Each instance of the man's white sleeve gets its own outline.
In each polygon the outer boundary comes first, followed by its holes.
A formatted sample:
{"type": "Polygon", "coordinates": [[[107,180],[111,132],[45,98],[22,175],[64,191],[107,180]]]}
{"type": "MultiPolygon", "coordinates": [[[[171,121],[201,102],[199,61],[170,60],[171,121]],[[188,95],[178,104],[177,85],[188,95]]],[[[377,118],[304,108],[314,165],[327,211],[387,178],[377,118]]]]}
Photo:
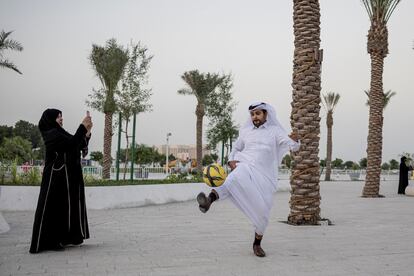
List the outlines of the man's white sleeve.
{"type": "Polygon", "coordinates": [[[288,136],[283,135],[279,135],[277,140],[278,140],[279,147],[280,146],[286,146],[292,151],[298,151],[300,147],[301,144],[300,141],[297,142],[292,139],[288,136]]]}
{"type": "Polygon", "coordinates": [[[243,138],[242,140],[242,135],[240,134],[233,146],[232,149],[231,153],[229,155],[228,160],[230,161],[234,161],[235,154],[238,152],[242,151],[244,147],[243,138]]]}

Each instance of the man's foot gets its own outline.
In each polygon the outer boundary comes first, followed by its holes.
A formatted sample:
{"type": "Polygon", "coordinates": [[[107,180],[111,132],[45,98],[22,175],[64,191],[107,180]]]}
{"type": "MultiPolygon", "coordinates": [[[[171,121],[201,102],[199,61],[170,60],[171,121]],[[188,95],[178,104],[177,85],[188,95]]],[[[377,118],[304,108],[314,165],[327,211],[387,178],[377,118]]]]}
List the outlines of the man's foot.
{"type": "Polygon", "coordinates": [[[201,212],[205,213],[209,210],[211,203],[211,201],[209,197],[205,197],[207,196],[202,192],[200,193],[199,193],[197,197],[197,201],[199,205],[199,208],[201,212]]]}
{"type": "Polygon", "coordinates": [[[264,251],[261,247],[260,245],[253,245],[253,251],[256,256],[261,257],[265,257],[266,255],[264,251]]]}

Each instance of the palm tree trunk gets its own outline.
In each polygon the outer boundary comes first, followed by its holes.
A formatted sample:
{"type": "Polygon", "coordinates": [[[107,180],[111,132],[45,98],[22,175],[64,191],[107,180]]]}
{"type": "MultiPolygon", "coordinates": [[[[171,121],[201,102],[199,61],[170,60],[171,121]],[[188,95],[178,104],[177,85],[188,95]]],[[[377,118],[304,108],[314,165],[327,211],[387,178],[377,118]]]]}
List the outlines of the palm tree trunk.
{"type": "Polygon", "coordinates": [[[292,154],[294,161],[292,168],[291,183],[290,213],[288,217],[288,223],[295,225],[317,224],[320,219],[319,167],[319,159],[318,155],[319,149],[320,119],[319,115],[320,107],[321,73],[322,52],[320,49],[320,9],[318,0],[294,0],[294,12],[293,16],[294,22],[295,47],[294,56],[293,80],[292,84],[293,90],[293,96],[291,120],[292,129],[298,133],[301,141],[301,150],[292,154]]]}
{"type": "Polygon", "coordinates": [[[370,107],[369,116],[369,127],[367,153],[367,167],[365,185],[363,189],[362,197],[379,197],[381,167],[382,155],[382,139],[383,117],[383,85],[382,80],[384,56],[379,53],[371,53],[371,86],[369,96],[370,107]]]}
{"type": "Polygon", "coordinates": [[[102,174],[103,179],[109,179],[110,177],[110,171],[112,163],[111,153],[112,137],[112,117],[113,113],[108,112],[106,113],[105,114],[105,119],[104,126],[105,124],[104,133],[104,139],[103,160],[103,176],[102,174]]]}
{"type": "Polygon", "coordinates": [[[202,170],[202,133],[203,123],[204,109],[204,105],[199,103],[198,102],[196,109],[196,137],[196,153],[197,169],[197,173],[201,174],[202,170]]]}
{"type": "Polygon", "coordinates": [[[327,153],[326,164],[325,181],[331,181],[331,171],[332,153],[332,148],[333,144],[332,137],[333,115],[331,110],[327,114],[327,153]]]}

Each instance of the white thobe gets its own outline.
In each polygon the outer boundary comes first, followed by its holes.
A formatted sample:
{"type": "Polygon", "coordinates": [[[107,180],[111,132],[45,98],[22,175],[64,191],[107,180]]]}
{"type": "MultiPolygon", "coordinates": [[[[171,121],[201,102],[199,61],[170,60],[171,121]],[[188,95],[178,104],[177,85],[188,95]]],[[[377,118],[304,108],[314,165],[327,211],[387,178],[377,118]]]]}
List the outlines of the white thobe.
{"type": "Polygon", "coordinates": [[[223,184],[215,189],[219,196],[219,201],[228,198],[249,218],[253,225],[257,234],[263,235],[268,223],[273,201],[273,193],[277,190],[278,167],[284,155],[290,150],[295,151],[299,149],[300,144],[291,139],[284,133],[278,133],[275,126],[265,123],[258,128],[254,127],[243,129],[240,133],[229,156],[229,161],[238,161],[237,166],[229,175],[223,184]]]}

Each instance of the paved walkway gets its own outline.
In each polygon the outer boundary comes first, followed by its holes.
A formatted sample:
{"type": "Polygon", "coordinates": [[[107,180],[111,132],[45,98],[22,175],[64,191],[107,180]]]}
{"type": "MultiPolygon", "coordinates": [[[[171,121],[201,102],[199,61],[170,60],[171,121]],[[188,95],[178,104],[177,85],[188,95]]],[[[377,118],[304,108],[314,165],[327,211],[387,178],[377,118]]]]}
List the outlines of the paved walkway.
{"type": "Polygon", "coordinates": [[[79,247],[71,247],[62,252],[46,252],[34,255],[28,253],[33,217],[33,212],[3,212],[12,230],[0,235],[0,275],[275,275],[414,275],[414,197],[396,195],[396,182],[387,181],[382,183],[381,192],[386,198],[368,199],[360,198],[363,182],[321,182],[322,216],[334,222],[335,226],[292,226],[279,222],[286,220],[289,210],[289,192],[277,193],[270,223],[262,244],[268,255],[265,259],[255,257],[251,251],[253,235],[252,229],[248,221],[229,201],[217,202],[207,214],[200,214],[195,201],[147,207],[93,211],[89,212],[91,238],[79,247]]]}

